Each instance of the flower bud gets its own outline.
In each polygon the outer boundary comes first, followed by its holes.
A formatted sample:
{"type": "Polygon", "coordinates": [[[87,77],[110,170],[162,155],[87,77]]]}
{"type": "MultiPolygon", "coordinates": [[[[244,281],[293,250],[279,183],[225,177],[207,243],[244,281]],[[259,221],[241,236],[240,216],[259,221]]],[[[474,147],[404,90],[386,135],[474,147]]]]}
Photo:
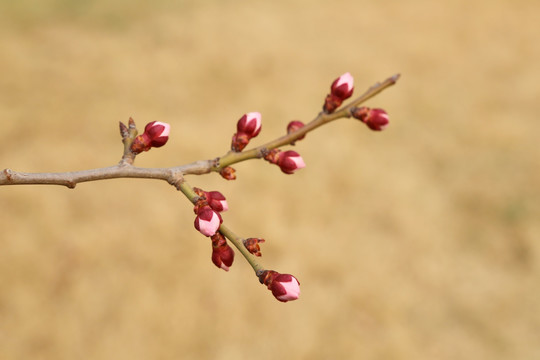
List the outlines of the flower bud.
{"type": "MultiPolygon", "coordinates": [[[[303,122],[295,120],[289,123],[287,127],[287,134],[289,134],[305,126],[303,122]]],[[[301,140],[305,138],[305,135],[301,135],[303,136],[297,138],[296,141],[301,140]]]]}
{"type": "Polygon", "coordinates": [[[326,113],[331,113],[335,111],[340,105],[341,107],[342,102],[352,96],[354,89],[354,82],[353,78],[350,73],[347,72],[339,77],[340,78],[335,79],[331,86],[331,93],[327,95],[323,108],[326,113]]]}
{"type": "Polygon", "coordinates": [[[347,72],[335,80],[334,81],[331,86],[331,94],[337,97],[342,100],[345,100],[352,96],[354,89],[354,82],[353,78],[350,73],[347,72]]]}
{"type": "Polygon", "coordinates": [[[251,138],[256,137],[260,133],[261,129],[262,122],[261,118],[261,114],[257,112],[252,112],[245,114],[238,120],[237,125],[237,132],[233,136],[231,144],[231,149],[236,152],[240,152],[246,147],[249,142],[251,138]]]}
{"type": "Polygon", "coordinates": [[[243,241],[243,243],[247,250],[252,254],[258,257],[262,256],[260,249],[259,243],[264,243],[265,241],[264,239],[258,238],[248,238],[243,241]]]}
{"type": "Polygon", "coordinates": [[[235,169],[229,166],[228,166],[220,170],[220,174],[224,179],[229,180],[235,180],[236,178],[235,171],[236,173],[235,169]]]}
{"type": "Polygon", "coordinates": [[[265,270],[259,277],[259,281],[263,284],[267,286],[268,289],[272,291],[272,293],[277,300],[284,302],[295,300],[299,298],[300,291],[299,284],[298,280],[293,276],[289,274],[281,274],[275,271],[271,270],[265,270]]]}
{"type": "Polygon", "coordinates": [[[203,206],[198,209],[196,218],[194,222],[195,228],[204,235],[208,237],[214,235],[218,230],[220,226],[223,221],[221,215],[208,206],[203,206]]]}
{"type": "Polygon", "coordinates": [[[228,210],[228,205],[225,196],[223,195],[218,191],[212,191],[208,192],[204,192],[207,199],[207,201],[210,207],[214,210],[218,212],[223,212],[228,210]]]}
{"type": "Polygon", "coordinates": [[[260,133],[262,124],[261,115],[259,112],[252,112],[245,114],[238,120],[237,125],[237,132],[246,134],[250,139],[257,136],[260,133]]]}
{"type": "Polygon", "coordinates": [[[211,258],[213,263],[219,268],[228,271],[234,260],[234,252],[232,248],[228,245],[225,238],[221,233],[217,232],[216,234],[211,237],[212,243],[212,254],[211,258]]]}
{"type": "Polygon", "coordinates": [[[296,170],[306,167],[305,163],[301,156],[295,151],[289,150],[290,151],[279,152],[277,160],[277,164],[284,173],[289,174],[293,174],[296,170]]]}
{"type": "Polygon", "coordinates": [[[168,140],[170,131],[170,125],[166,123],[154,121],[149,123],[145,126],[145,130],[143,134],[136,137],[133,142],[131,146],[131,150],[135,155],[143,151],[147,151],[154,147],[160,147],[166,144],[168,140]]]}
{"type": "Polygon", "coordinates": [[[228,210],[228,205],[225,196],[218,191],[213,191],[207,192],[199,188],[195,187],[193,189],[196,194],[200,197],[204,197],[202,202],[197,201],[195,205],[195,213],[198,213],[198,208],[201,206],[210,206],[214,211],[219,212],[223,212],[228,210]]]}
{"type": "Polygon", "coordinates": [[[387,127],[389,123],[389,119],[388,115],[385,110],[378,108],[371,109],[367,107],[361,107],[352,109],[352,115],[356,118],[363,122],[372,130],[376,131],[380,131],[387,127]]]}

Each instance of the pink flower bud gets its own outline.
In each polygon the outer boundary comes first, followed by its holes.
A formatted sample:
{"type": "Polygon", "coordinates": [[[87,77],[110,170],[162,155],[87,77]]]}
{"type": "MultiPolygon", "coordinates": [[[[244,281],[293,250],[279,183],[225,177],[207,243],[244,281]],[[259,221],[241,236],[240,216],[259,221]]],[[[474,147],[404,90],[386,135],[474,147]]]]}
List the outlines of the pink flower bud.
{"type": "Polygon", "coordinates": [[[387,127],[389,123],[389,119],[388,115],[385,110],[378,108],[371,109],[367,107],[361,107],[352,109],[352,115],[363,122],[372,130],[376,131],[380,131],[387,127]]]}
{"type": "Polygon", "coordinates": [[[277,164],[284,173],[289,174],[293,174],[296,170],[306,167],[305,163],[301,156],[295,151],[290,150],[288,151],[280,152],[277,156],[277,164]]]}
{"type": "MultiPolygon", "coordinates": [[[[295,120],[290,122],[287,127],[287,133],[289,134],[305,126],[303,122],[295,120]]],[[[305,135],[302,135],[302,136],[295,140],[298,140],[296,141],[304,139],[305,135]]]]}
{"type": "Polygon", "coordinates": [[[208,206],[204,206],[199,208],[194,224],[195,228],[204,235],[208,237],[214,235],[218,230],[220,226],[223,221],[219,213],[215,211],[208,206]]]}
{"type": "Polygon", "coordinates": [[[261,118],[261,114],[258,112],[252,112],[245,114],[238,120],[237,125],[237,132],[246,134],[248,137],[250,139],[257,136],[261,130],[262,121],[261,118]]]}
{"type": "Polygon", "coordinates": [[[170,131],[170,125],[166,123],[154,121],[149,123],[145,126],[145,130],[143,134],[136,137],[133,142],[131,146],[131,151],[136,154],[137,154],[143,151],[147,151],[154,147],[160,147],[166,144],[168,140],[170,131]]]}
{"type": "Polygon", "coordinates": [[[289,274],[281,274],[275,271],[271,270],[266,270],[259,276],[259,280],[262,284],[266,285],[268,289],[272,291],[272,293],[277,300],[284,302],[295,300],[299,298],[300,292],[299,283],[297,279],[293,276],[289,274]]]}
{"type": "Polygon", "coordinates": [[[342,100],[344,100],[352,96],[354,89],[354,82],[353,78],[350,73],[347,72],[335,80],[334,81],[331,86],[331,94],[337,97],[342,100]]]}
{"type": "Polygon", "coordinates": [[[218,232],[211,237],[212,241],[212,254],[211,258],[213,263],[219,268],[228,271],[234,260],[234,252],[232,248],[228,245],[224,236],[218,232]]]}

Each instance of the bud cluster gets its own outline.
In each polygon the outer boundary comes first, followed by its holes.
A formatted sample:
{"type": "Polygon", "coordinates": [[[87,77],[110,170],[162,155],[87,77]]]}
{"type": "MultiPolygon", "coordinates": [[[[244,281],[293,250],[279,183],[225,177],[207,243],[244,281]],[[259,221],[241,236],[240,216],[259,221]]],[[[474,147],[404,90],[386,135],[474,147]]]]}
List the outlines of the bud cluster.
{"type": "MultiPolygon", "coordinates": [[[[218,191],[207,191],[197,188],[186,190],[180,185],[181,189],[194,203],[194,211],[195,215],[194,226],[201,234],[211,239],[212,251],[211,259],[215,266],[226,271],[232,266],[235,255],[225,236],[232,242],[249,261],[255,270],[260,282],[266,286],[277,300],[284,302],[298,299],[300,294],[300,282],[292,275],[279,273],[275,271],[262,269],[250,256],[261,257],[260,244],[266,241],[261,238],[240,239],[223,225],[221,213],[228,210],[228,204],[225,196],[218,191]]],[[[245,114],[237,121],[236,130],[232,137],[231,146],[232,151],[226,154],[230,159],[218,158],[214,160],[212,170],[218,171],[221,176],[228,180],[236,179],[235,169],[229,166],[219,166],[220,159],[225,164],[231,164],[248,158],[261,157],[270,163],[278,166],[283,173],[292,174],[306,166],[300,154],[292,150],[283,151],[278,148],[285,144],[295,145],[295,141],[303,140],[308,131],[320,125],[321,117],[332,113],[342,105],[343,101],[351,97],[354,90],[354,81],[352,75],[347,72],[333,81],[323,106],[323,111],[310,127],[300,131],[306,126],[302,121],[294,120],[289,122],[286,129],[288,137],[283,137],[258,148],[252,153],[247,152],[240,154],[253,138],[258,136],[263,125],[260,112],[250,112],[245,114]]],[[[161,147],[167,143],[170,131],[170,124],[154,121],[145,126],[144,133],[138,136],[134,122],[130,118],[129,127],[120,122],[120,130],[124,144],[124,163],[132,164],[135,155],[155,147],[161,147]]],[[[322,120],[351,116],[363,122],[372,130],[379,131],[384,129],[389,123],[388,115],[382,108],[354,107],[354,102],[346,108],[351,112],[347,114],[339,113],[322,120]]],[[[395,82],[397,77],[388,79],[395,82]]]]}
{"type": "Polygon", "coordinates": [[[216,191],[206,192],[197,188],[193,188],[199,197],[195,204],[194,209],[196,216],[194,223],[195,228],[204,235],[208,237],[215,235],[223,221],[220,212],[227,211],[228,209],[228,205],[226,199],[220,192],[216,191]]]}

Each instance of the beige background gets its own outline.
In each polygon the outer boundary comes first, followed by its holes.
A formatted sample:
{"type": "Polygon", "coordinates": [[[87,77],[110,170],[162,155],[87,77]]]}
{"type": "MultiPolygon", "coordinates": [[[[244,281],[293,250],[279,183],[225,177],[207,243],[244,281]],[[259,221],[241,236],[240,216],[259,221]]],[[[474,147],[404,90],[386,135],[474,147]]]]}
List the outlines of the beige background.
{"type": "Polygon", "coordinates": [[[391,127],[379,134],[352,120],[343,120],[317,130],[296,146],[308,165],[292,177],[263,162],[252,161],[237,165],[238,181],[228,183],[215,175],[188,178],[192,185],[225,193],[231,210],[223,216],[227,224],[244,237],[265,237],[262,262],[266,267],[295,274],[301,281],[301,300],[286,304],[278,303],[256,278],[239,254],[229,274],[217,269],[210,261],[210,242],[194,230],[191,205],[165,182],[126,179],[80,184],[75,190],[42,186],[0,187],[0,359],[540,359],[540,220],[540,121],[540,49],[537,1],[312,1],[135,1],[0,0],[0,167],[24,171],[67,171],[114,165],[122,155],[117,123],[133,116],[141,128],[154,119],[172,124],[169,144],[138,157],[137,166],[173,166],[221,155],[228,149],[236,121],[244,112],[261,111],[264,128],[255,145],[281,135],[291,119],[309,120],[319,111],[332,79],[349,70],[355,78],[357,93],[399,71],[401,82],[368,103],[386,109],[391,117],[391,127]]]}

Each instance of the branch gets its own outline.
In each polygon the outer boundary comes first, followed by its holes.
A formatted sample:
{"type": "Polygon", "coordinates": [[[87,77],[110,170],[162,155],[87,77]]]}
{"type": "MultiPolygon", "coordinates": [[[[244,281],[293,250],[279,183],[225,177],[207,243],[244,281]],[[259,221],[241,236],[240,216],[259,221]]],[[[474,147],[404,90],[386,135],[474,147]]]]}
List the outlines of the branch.
{"type": "Polygon", "coordinates": [[[200,175],[209,173],[214,165],[215,160],[206,160],[180,166],[167,168],[145,168],[137,167],[124,163],[109,167],[70,172],[46,173],[29,173],[19,172],[9,169],[4,169],[0,174],[0,185],[62,185],[73,189],[78,183],[101,180],[120,178],[129,178],[158,179],[166,181],[175,187],[178,179],[185,175],[189,174],[200,175]]]}
{"type": "Polygon", "coordinates": [[[133,120],[130,118],[129,127],[131,134],[131,142],[126,133],[123,140],[125,145],[123,159],[118,165],[95,169],[69,172],[47,173],[29,173],[19,172],[9,169],[5,169],[0,174],[0,185],[62,185],[73,189],[78,183],[101,180],[121,178],[134,178],[157,179],[163,180],[174,186],[180,177],[184,175],[201,175],[214,171],[218,172],[224,168],[233,164],[250,159],[261,158],[266,151],[293,143],[299,138],[319,127],[331,121],[341,118],[351,117],[351,109],[371,98],[396,82],[399,77],[399,73],[369,88],[366,92],[339,111],[330,114],[323,112],[319,113],[310,123],[295,131],[250,150],[239,152],[230,151],[223,156],[212,160],[203,160],[179,166],[166,168],[144,168],[132,166],[134,156],[129,151],[129,147],[137,133],[133,120]]]}
{"type": "Polygon", "coordinates": [[[399,74],[390,77],[381,83],[377,83],[347,105],[341,106],[343,101],[351,97],[354,89],[352,76],[347,72],[334,81],[331,86],[331,92],[327,96],[322,110],[311,122],[304,124],[298,121],[291,122],[287,128],[287,134],[252,149],[243,151],[251,139],[259,134],[261,127],[261,115],[257,113],[246,114],[237,122],[237,132],[233,136],[231,150],[224,155],[211,160],[202,160],[179,166],[163,168],[143,168],[132,165],[137,155],[154,147],[161,147],[167,142],[170,128],[169,124],[155,121],[147,124],[142,135],[138,135],[134,120],[130,118],[127,126],[120,121],[120,132],[123,144],[122,158],[117,165],[106,167],[79,171],[48,173],[27,173],[6,169],[0,172],[0,185],[60,185],[73,188],[80,183],[101,180],[121,178],[135,178],[164,180],[181,192],[193,203],[196,216],[194,224],[197,230],[212,240],[212,260],[216,266],[228,271],[234,260],[234,251],[229,246],[225,238],[229,239],[251,265],[260,282],[267,286],[278,300],[284,302],[297,299],[300,293],[299,282],[294,276],[265,269],[255,258],[262,255],[258,244],[266,240],[257,238],[243,239],[222,223],[223,219],[219,213],[228,209],[225,197],[217,191],[206,192],[201,189],[191,187],[185,180],[184,175],[199,175],[217,172],[230,181],[235,178],[234,171],[229,165],[248,160],[264,158],[268,162],[278,165],[284,173],[291,174],[305,166],[303,159],[294,151],[282,151],[277,148],[287,145],[293,145],[308,133],[323,125],[340,118],[348,118],[353,117],[365,123],[370,129],[380,131],[388,124],[388,114],[383,110],[358,106],[396,83],[399,78],[399,74]]]}

